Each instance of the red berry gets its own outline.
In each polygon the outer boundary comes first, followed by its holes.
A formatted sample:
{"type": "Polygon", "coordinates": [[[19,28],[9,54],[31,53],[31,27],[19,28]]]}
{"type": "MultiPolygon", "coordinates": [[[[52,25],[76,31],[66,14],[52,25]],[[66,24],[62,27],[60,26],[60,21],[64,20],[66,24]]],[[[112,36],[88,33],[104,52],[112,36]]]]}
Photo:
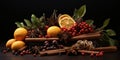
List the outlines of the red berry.
{"type": "Polygon", "coordinates": [[[72,31],[76,32],[78,31],[74,30],[72,31]]]}
{"type": "Polygon", "coordinates": [[[50,27],[46,25],[45,28],[46,30],[50,27]]]}
{"type": "Polygon", "coordinates": [[[75,30],[74,26],[73,28],[72,26],[72,30],[75,30]]]}
{"type": "Polygon", "coordinates": [[[34,33],[34,30],[31,31],[34,33]]]}
{"type": "Polygon", "coordinates": [[[29,54],[31,54],[30,50],[28,53],[29,54]]]}
{"type": "Polygon", "coordinates": [[[23,56],[24,54],[25,53],[21,52],[20,55],[23,56]]]}
{"type": "Polygon", "coordinates": [[[69,34],[72,34],[72,32],[69,32],[69,34]]]}
{"type": "Polygon", "coordinates": [[[84,33],[88,33],[89,32],[88,29],[83,30],[86,32],[84,33]]]}
{"type": "Polygon", "coordinates": [[[34,54],[32,55],[35,57],[38,55],[34,54]]]}
{"type": "Polygon", "coordinates": [[[75,27],[79,24],[75,23],[74,26],[75,27]]]}
{"type": "Polygon", "coordinates": [[[81,29],[80,32],[81,33],[83,34],[84,33],[84,29],[81,29]]]}
{"type": "Polygon", "coordinates": [[[86,27],[89,27],[89,24],[85,24],[86,27]]]}
{"type": "Polygon", "coordinates": [[[68,30],[66,28],[62,30],[64,31],[64,32],[68,30]]]}
{"type": "Polygon", "coordinates": [[[22,53],[25,54],[26,52],[27,51],[23,50],[22,53]]]}
{"type": "Polygon", "coordinates": [[[72,36],[75,36],[76,33],[74,32],[73,31],[72,36]]]}
{"type": "Polygon", "coordinates": [[[47,38],[49,38],[49,36],[47,35],[44,36],[47,38]]]}
{"type": "Polygon", "coordinates": [[[7,50],[3,50],[4,55],[6,52],[7,54],[7,50]]]}
{"type": "Polygon", "coordinates": [[[27,39],[29,36],[26,36],[27,39]]]}
{"type": "Polygon", "coordinates": [[[86,22],[82,22],[83,25],[87,23],[86,22]]]}
{"type": "Polygon", "coordinates": [[[103,51],[102,51],[98,53],[100,54],[98,55],[103,56],[103,51]]]}
{"type": "Polygon", "coordinates": [[[83,55],[85,55],[85,53],[83,52],[80,53],[83,55]]]}
{"type": "Polygon", "coordinates": [[[90,56],[94,56],[94,53],[91,53],[90,56]]]}
{"type": "Polygon", "coordinates": [[[99,53],[97,53],[96,55],[98,58],[99,54],[99,53]]]}
{"type": "Polygon", "coordinates": [[[41,36],[43,35],[39,35],[39,38],[43,37],[41,36]]]}

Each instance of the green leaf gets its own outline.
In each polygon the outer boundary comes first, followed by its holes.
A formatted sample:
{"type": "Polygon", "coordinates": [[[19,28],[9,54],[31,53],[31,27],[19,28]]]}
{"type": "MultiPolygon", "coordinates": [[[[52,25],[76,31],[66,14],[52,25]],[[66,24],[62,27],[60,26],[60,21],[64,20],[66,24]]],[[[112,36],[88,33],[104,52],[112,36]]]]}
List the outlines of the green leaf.
{"type": "Polygon", "coordinates": [[[115,44],[115,39],[114,41],[111,37],[109,40],[110,47],[111,46],[115,46],[116,42],[115,44]]]}
{"type": "Polygon", "coordinates": [[[73,13],[73,17],[76,21],[77,18],[79,18],[78,10],[76,8],[73,13]]]}
{"type": "Polygon", "coordinates": [[[115,31],[111,29],[106,29],[108,30],[105,30],[108,35],[111,36],[116,36],[116,35],[115,31]]]}
{"type": "Polygon", "coordinates": [[[40,22],[39,18],[38,18],[33,14],[32,13],[31,20],[32,24],[32,28],[36,28],[40,26],[40,22]]]}
{"type": "Polygon", "coordinates": [[[105,20],[102,27],[99,29],[103,29],[109,24],[110,18],[109,18],[105,20]]]}
{"type": "Polygon", "coordinates": [[[85,22],[90,25],[93,25],[94,21],[92,20],[86,20],[85,22]]]}
{"type": "Polygon", "coordinates": [[[29,20],[25,19],[24,20],[24,21],[29,28],[30,26],[31,28],[32,24],[29,20]]]}
{"type": "Polygon", "coordinates": [[[34,29],[38,27],[36,25],[32,25],[31,29],[34,29]]]}
{"type": "Polygon", "coordinates": [[[31,20],[32,24],[36,24],[36,16],[33,14],[32,13],[31,20]]]}
{"type": "Polygon", "coordinates": [[[109,45],[112,46],[116,45],[116,41],[109,37],[107,33],[103,32],[104,36],[103,37],[107,42],[108,40],[109,45]]]}
{"type": "Polygon", "coordinates": [[[22,22],[19,23],[22,25],[20,26],[25,27],[24,23],[22,22]]]}
{"type": "Polygon", "coordinates": [[[86,5],[82,5],[79,9],[78,11],[79,17],[83,17],[85,15],[86,11],[86,5]]]}
{"type": "Polygon", "coordinates": [[[42,21],[43,23],[44,17],[44,16],[41,16],[39,19],[40,24],[42,21]]]}
{"type": "Polygon", "coordinates": [[[19,22],[15,22],[15,23],[17,26],[18,27],[22,27],[21,23],[19,22]]]}

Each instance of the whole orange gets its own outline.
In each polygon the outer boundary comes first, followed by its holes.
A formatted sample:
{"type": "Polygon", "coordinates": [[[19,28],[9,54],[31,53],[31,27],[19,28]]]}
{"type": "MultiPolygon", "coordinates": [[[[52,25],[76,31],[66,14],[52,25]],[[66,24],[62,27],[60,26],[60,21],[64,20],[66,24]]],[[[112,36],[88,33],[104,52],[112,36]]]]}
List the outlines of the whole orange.
{"type": "Polygon", "coordinates": [[[11,48],[13,50],[17,50],[25,46],[25,43],[22,41],[16,41],[12,43],[11,48]]]}
{"type": "Polygon", "coordinates": [[[20,27],[21,28],[17,28],[14,32],[14,38],[17,40],[24,40],[24,39],[27,34],[27,29],[20,27]]]}
{"type": "Polygon", "coordinates": [[[16,41],[16,39],[9,39],[6,43],[6,47],[9,48],[11,48],[12,43],[16,41]]]}
{"type": "Polygon", "coordinates": [[[49,35],[51,37],[56,37],[61,31],[60,27],[56,26],[52,26],[48,28],[47,31],[47,35],[49,35]]]}

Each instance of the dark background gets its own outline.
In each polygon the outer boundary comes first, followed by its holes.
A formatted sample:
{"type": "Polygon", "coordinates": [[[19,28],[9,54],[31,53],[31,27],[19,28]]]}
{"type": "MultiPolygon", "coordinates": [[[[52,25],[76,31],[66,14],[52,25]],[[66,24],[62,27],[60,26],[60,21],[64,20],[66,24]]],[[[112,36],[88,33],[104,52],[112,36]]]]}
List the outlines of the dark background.
{"type": "Polygon", "coordinates": [[[58,11],[58,13],[67,13],[71,15],[72,15],[75,8],[79,8],[81,5],[86,4],[87,8],[87,11],[85,17],[84,15],[84,19],[92,19],[96,22],[94,23],[98,26],[101,26],[104,20],[108,18],[110,18],[111,19],[108,28],[111,28],[116,31],[117,35],[115,38],[118,40],[120,39],[119,35],[120,35],[119,19],[119,13],[118,15],[119,10],[117,9],[119,9],[118,0],[0,0],[0,41],[5,41],[11,38],[13,38],[13,33],[16,28],[15,21],[23,21],[25,17],[25,19],[30,19],[31,14],[35,14],[38,18],[39,17],[43,14],[41,13],[45,13],[47,16],[48,17],[52,14],[53,10],[53,9],[57,9],[58,11]]]}

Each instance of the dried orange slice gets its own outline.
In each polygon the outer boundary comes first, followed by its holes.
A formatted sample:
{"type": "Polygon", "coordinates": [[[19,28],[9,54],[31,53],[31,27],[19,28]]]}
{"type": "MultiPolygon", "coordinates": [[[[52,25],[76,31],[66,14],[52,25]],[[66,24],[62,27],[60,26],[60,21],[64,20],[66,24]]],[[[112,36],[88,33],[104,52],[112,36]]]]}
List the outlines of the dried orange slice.
{"type": "Polygon", "coordinates": [[[59,15],[58,21],[61,28],[67,28],[68,29],[72,27],[75,23],[74,19],[69,15],[68,14],[64,14],[60,16],[59,15]]]}

